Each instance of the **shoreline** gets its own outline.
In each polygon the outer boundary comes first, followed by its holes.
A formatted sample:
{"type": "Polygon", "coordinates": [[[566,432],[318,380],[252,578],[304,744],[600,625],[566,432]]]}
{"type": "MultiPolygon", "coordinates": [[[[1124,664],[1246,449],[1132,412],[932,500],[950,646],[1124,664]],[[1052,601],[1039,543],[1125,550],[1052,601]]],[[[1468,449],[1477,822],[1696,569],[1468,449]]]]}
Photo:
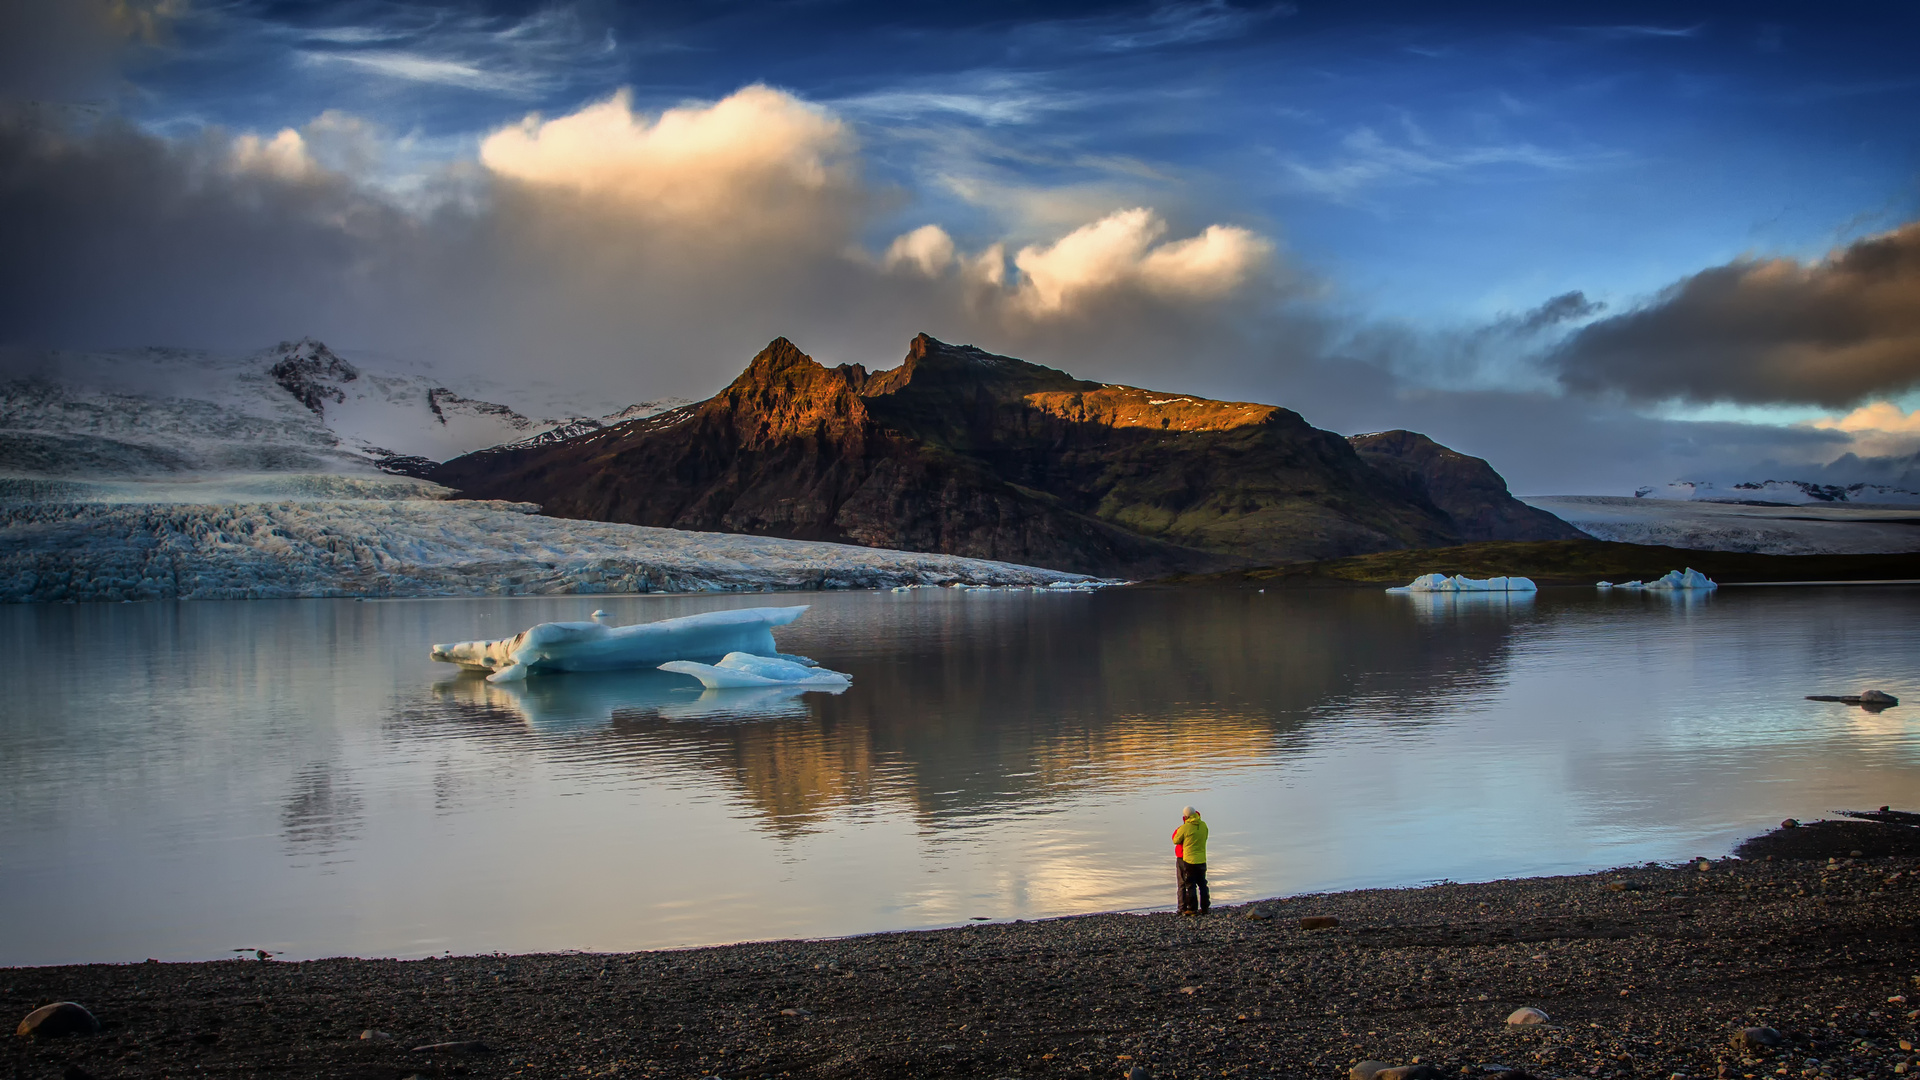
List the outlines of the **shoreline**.
{"type": "Polygon", "coordinates": [[[106,1026],[98,1035],[15,1041],[16,1076],[118,1077],[189,1073],[307,1077],[513,1076],[1120,1077],[1143,1065],[1157,1078],[1232,1076],[1340,1077],[1362,1060],[1433,1067],[1437,1076],[1478,1076],[1513,1068],[1538,1077],[1911,1077],[1920,1019],[1920,832],[1898,814],[1779,830],[1743,844],[1734,858],[1564,876],[1317,894],[1219,906],[1208,917],[1121,913],[633,953],[486,955],[417,960],[215,961],[0,969],[0,995],[17,1017],[54,1000],[80,1001],[106,1026]],[[1779,1046],[1735,1046],[1740,1029],[1766,1026],[1782,1034],[1779,1046]],[[1528,1005],[1546,1011],[1549,1023],[1509,1028],[1507,1015],[1528,1005]],[[1331,916],[1337,926],[1306,930],[1302,918],[1331,916]]]}

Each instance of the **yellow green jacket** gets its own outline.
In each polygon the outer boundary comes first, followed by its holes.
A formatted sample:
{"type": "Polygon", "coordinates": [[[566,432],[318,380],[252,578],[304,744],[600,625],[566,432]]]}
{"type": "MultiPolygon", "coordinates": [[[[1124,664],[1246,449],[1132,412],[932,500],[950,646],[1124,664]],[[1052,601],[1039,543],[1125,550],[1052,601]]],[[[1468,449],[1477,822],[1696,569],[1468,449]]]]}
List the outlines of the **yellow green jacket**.
{"type": "Polygon", "coordinates": [[[1185,821],[1173,834],[1172,839],[1180,848],[1181,857],[1188,863],[1199,864],[1206,864],[1206,845],[1208,833],[1208,826],[1197,813],[1185,821]]]}

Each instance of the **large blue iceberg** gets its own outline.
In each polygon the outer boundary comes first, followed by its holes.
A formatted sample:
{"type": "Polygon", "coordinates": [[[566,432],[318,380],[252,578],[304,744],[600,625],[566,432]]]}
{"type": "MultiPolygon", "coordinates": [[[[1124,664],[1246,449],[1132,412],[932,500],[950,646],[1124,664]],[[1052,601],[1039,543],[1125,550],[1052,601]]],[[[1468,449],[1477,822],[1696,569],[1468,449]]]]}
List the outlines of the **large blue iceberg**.
{"type": "Polygon", "coordinates": [[[1538,586],[1529,578],[1520,576],[1483,579],[1474,579],[1461,575],[1451,576],[1435,573],[1421,576],[1406,586],[1390,588],[1386,592],[1399,594],[1418,593],[1447,593],[1536,592],[1538,586]]]}
{"type": "Polygon", "coordinates": [[[725,610],[620,627],[593,621],[540,623],[509,638],[432,645],[432,659],[490,673],[486,680],[496,683],[522,680],[532,673],[624,670],[656,667],[669,662],[714,660],[736,654],[775,659],[805,668],[813,662],[778,653],[771,628],[795,622],[809,607],[803,606],[725,610]]]}

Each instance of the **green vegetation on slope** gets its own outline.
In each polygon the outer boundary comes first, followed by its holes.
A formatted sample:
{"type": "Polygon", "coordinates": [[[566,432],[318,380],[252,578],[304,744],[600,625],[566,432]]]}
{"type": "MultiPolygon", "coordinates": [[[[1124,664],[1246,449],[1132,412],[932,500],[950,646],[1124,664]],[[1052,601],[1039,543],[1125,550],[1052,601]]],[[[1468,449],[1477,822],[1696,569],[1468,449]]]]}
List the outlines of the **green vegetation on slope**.
{"type": "Polygon", "coordinates": [[[1207,574],[1189,574],[1160,579],[1156,584],[1251,586],[1316,586],[1403,585],[1427,573],[1464,574],[1475,579],[1503,575],[1528,576],[1541,585],[1592,585],[1598,581],[1652,580],[1671,570],[1691,567],[1722,583],[1816,581],[1920,580],[1920,553],[1791,556],[1707,551],[1584,540],[1533,542],[1484,542],[1444,548],[1393,551],[1328,560],[1207,574]]]}

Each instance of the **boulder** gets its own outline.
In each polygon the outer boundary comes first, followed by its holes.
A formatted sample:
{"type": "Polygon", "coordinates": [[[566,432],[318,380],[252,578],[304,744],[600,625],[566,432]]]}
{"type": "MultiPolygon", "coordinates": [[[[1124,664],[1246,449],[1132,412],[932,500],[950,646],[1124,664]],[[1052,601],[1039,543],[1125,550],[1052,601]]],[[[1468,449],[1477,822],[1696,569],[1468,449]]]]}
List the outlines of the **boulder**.
{"type": "Polygon", "coordinates": [[[1550,1021],[1549,1015],[1542,1010],[1532,1007],[1521,1007],[1509,1015],[1505,1022],[1510,1026],[1520,1026],[1546,1024],[1550,1021]]]}
{"type": "Polygon", "coordinates": [[[1785,1044],[1786,1040],[1784,1035],[1776,1029],[1762,1026],[1741,1028],[1734,1036],[1733,1042],[1736,1047],[1753,1050],[1774,1048],[1785,1044]]]}
{"type": "Polygon", "coordinates": [[[1365,1060],[1352,1067],[1349,1074],[1350,1080],[1375,1080],[1379,1073],[1391,1067],[1389,1063],[1375,1060],[1365,1060]]]}
{"type": "Polygon", "coordinates": [[[94,1034],[100,1030],[100,1024],[88,1010],[74,1002],[63,1001],[46,1005],[32,1011],[21,1021],[16,1030],[17,1037],[50,1038],[73,1034],[94,1034]]]}
{"type": "Polygon", "coordinates": [[[1869,689],[1862,692],[1859,696],[1859,702],[1864,705],[1870,705],[1893,706],[1899,703],[1897,697],[1876,689],[1869,689]]]}

